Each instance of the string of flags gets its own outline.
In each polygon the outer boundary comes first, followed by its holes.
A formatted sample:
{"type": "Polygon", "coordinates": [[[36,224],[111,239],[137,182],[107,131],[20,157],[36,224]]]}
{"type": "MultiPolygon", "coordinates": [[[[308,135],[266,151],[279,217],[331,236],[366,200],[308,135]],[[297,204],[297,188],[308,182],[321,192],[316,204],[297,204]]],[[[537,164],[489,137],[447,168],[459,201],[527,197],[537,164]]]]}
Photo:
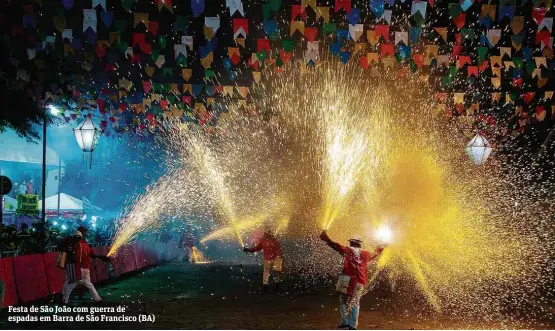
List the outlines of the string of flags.
{"type": "Polygon", "coordinates": [[[43,5],[42,0],[35,0],[24,3],[10,1],[8,10],[0,15],[3,48],[9,49],[9,61],[14,70],[4,73],[16,88],[28,90],[30,96],[50,102],[63,102],[67,110],[64,117],[68,122],[77,119],[85,113],[96,115],[106,129],[118,132],[130,124],[140,130],[153,129],[162,118],[177,117],[204,125],[214,125],[225,116],[229,104],[250,108],[249,87],[261,81],[264,70],[285,71],[288,63],[300,61],[307,66],[316,66],[327,53],[346,64],[355,64],[375,77],[395,74],[390,69],[404,66],[419,74],[422,80],[435,85],[438,113],[492,126],[502,125],[517,133],[532,124],[555,118],[553,102],[555,62],[553,58],[553,13],[551,0],[500,0],[497,4],[484,0],[421,1],[417,0],[269,0],[254,4],[240,0],[188,0],[180,4],[167,0],[144,3],[134,0],[94,0],[88,1],[60,0],[57,5],[43,5]],[[55,68],[68,68],[62,75],[51,71],[55,68]]]}

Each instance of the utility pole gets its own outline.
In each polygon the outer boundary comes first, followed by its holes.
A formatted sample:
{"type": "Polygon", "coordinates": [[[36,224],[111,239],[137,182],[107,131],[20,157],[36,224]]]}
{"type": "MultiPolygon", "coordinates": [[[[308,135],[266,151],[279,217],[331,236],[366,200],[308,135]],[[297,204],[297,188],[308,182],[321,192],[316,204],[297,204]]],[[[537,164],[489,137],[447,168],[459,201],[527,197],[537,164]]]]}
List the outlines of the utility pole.
{"type": "Polygon", "coordinates": [[[41,223],[40,244],[41,250],[44,250],[45,233],[46,219],[46,185],[46,165],[47,131],[47,111],[46,102],[44,102],[43,105],[44,118],[43,119],[43,142],[42,177],[42,208],[41,223]]]}
{"type": "Polygon", "coordinates": [[[59,160],[58,179],[58,187],[57,194],[58,192],[57,201],[57,217],[60,217],[60,196],[61,178],[61,156],[59,156],[59,160]]]}

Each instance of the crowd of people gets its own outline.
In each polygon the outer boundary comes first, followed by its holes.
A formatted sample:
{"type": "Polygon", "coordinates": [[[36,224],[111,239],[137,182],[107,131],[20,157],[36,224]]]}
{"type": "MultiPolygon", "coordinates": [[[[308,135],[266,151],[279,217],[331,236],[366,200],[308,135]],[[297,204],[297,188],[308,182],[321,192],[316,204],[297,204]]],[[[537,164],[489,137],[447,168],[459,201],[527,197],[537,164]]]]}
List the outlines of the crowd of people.
{"type": "MultiPolygon", "coordinates": [[[[56,247],[61,239],[75,231],[76,228],[83,225],[80,220],[47,220],[44,229],[44,235],[42,229],[42,223],[39,220],[32,222],[30,226],[26,223],[21,223],[19,228],[14,224],[6,225],[0,224],[0,254],[2,257],[9,256],[15,256],[53,251],[56,247]]],[[[90,244],[95,246],[108,243],[112,239],[115,229],[111,221],[102,226],[91,226],[87,239],[90,244]]]]}

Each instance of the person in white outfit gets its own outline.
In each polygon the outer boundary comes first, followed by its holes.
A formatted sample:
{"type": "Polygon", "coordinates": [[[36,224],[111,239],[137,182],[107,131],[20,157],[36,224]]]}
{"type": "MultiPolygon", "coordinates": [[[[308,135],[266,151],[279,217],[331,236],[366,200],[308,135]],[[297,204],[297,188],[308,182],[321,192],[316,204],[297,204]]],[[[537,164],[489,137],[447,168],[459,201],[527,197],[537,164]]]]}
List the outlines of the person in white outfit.
{"type": "Polygon", "coordinates": [[[106,262],[110,260],[108,257],[94,254],[91,248],[86,242],[84,238],[87,232],[86,228],[81,226],[73,236],[64,239],[59,248],[60,251],[58,265],[66,270],[66,281],[63,288],[63,303],[67,305],[71,293],[77,285],[82,285],[86,287],[92,295],[92,299],[96,302],[101,302],[102,300],[91,281],[90,274],[91,258],[98,258],[106,262]]]}

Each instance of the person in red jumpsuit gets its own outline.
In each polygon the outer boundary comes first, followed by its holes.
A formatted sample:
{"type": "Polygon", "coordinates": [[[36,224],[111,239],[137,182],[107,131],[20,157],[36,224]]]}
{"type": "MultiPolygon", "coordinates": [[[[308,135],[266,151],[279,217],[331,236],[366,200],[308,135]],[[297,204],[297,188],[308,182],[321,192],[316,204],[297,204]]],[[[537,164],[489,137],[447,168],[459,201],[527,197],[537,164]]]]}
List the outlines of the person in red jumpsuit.
{"type": "Polygon", "coordinates": [[[257,245],[251,248],[244,247],[242,251],[252,253],[257,252],[262,250],[263,252],[264,265],[263,270],[263,291],[267,293],[269,286],[269,282],[271,271],[274,270],[273,279],[276,290],[279,291],[280,277],[283,270],[284,259],[283,258],[283,254],[280,243],[269,227],[266,227],[263,235],[257,245]]]}
{"type": "Polygon", "coordinates": [[[343,269],[337,285],[337,291],[340,292],[340,303],[341,323],[338,328],[348,328],[351,330],[356,330],[358,323],[358,318],[360,306],[360,300],[363,294],[364,287],[368,282],[368,274],[367,267],[369,263],[380,255],[384,248],[379,246],[374,253],[362,250],[362,239],[358,236],[354,236],[349,239],[349,246],[343,246],[338,243],[332,241],[328,236],[325,230],[321,233],[320,238],[324,241],[332,248],[343,256],[343,269]]]}
{"type": "Polygon", "coordinates": [[[81,225],[73,236],[65,238],[60,244],[58,250],[65,253],[67,257],[63,266],[66,271],[66,281],[63,288],[63,303],[67,304],[71,293],[77,285],[84,285],[90,292],[95,302],[101,302],[102,300],[91,281],[90,274],[91,262],[91,258],[98,258],[108,263],[109,258],[105,256],[95,254],[87,243],[84,238],[87,233],[87,229],[81,225]]]}

